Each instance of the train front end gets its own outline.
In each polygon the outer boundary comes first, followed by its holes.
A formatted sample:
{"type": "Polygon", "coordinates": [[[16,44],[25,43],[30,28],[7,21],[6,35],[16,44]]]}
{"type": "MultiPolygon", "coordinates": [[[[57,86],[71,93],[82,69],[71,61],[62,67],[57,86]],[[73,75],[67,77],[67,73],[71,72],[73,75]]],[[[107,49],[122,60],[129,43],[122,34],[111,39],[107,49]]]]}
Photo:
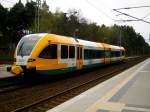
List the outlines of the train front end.
{"type": "Polygon", "coordinates": [[[7,71],[8,71],[14,74],[15,75],[27,74],[32,72],[32,73],[36,71],[36,67],[35,66],[31,66],[31,64],[30,65],[29,67],[29,63],[31,63],[33,62],[37,60],[32,56],[32,52],[34,52],[34,49],[36,45],[42,36],[43,35],[37,34],[30,34],[32,35],[27,35],[23,37],[22,38],[19,42],[16,48],[16,50],[14,56],[14,62],[12,66],[8,68],[7,67],[7,71]]]}

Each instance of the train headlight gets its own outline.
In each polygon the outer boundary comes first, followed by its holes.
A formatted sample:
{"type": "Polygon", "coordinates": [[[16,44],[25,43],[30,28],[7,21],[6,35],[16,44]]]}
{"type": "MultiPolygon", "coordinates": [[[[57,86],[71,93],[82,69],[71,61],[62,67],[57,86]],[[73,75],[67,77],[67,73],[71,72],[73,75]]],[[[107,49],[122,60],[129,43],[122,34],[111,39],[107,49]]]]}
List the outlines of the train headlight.
{"type": "Polygon", "coordinates": [[[28,62],[32,62],[36,61],[36,59],[30,58],[29,57],[28,62]]]}

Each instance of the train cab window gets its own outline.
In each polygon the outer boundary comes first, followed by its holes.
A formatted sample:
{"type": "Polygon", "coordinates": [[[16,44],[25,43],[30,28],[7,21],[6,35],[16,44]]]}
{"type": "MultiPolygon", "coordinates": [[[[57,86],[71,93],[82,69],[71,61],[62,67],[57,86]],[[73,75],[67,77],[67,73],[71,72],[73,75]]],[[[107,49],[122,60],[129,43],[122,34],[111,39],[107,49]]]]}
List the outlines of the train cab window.
{"type": "Polygon", "coordinates": [[[75,47],[73,46],[69,46],[69,58],[75,58],[75,47]]]}
{"type": "Polygon", "coordinates": [[[122,51],[122,56],[124,56],[125,55],[125,51],[122,51]]]}
{"type": "Polygon", "coordinates": [[[61,58],[63,59],[67,59],[68,57],[68,46],[66,45],[61,45],[61,58]]]}
{"type": "Polygon", "coordinates": [[[53,44],[50,44],[52,45],[48,45],[45,49],[43,49],[39,56],[39,58],[52,59],[56,59],[57,57],[57,45],[53,44]]]}

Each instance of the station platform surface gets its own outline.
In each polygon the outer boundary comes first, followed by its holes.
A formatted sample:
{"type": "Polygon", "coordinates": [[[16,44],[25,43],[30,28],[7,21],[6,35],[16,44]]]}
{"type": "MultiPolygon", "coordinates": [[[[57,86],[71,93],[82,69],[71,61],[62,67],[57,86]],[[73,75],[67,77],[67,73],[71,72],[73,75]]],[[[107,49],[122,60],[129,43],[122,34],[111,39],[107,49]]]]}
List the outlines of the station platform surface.
{"type": "Polygon", "coordinates": [[[7,66],[11,66],[7,64],[1,64],[0,67],[0,80],[1,78],[14,77],[12,76],[14,75],[9,72],[7,72],[7,66]]]}
{"type": "Polygon", "coordinates": [[[48,112],[150,112],[150,58],[128,69],[114,77],[98,85],[67,101],[47,111],[48,112]]]}

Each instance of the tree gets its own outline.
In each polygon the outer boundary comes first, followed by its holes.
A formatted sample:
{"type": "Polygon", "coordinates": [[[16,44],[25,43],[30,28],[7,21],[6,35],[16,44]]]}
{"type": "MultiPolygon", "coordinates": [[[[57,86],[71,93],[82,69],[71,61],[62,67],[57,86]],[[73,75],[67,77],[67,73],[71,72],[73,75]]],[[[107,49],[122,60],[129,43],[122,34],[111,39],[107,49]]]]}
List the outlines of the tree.
{"type": "Polygon", "coordinates": [[[24,19],[26,24],[26,28],[29,29],[34,22],[35,18],[36,9],[37,7],[35,2],[31,1],[32,2],[27,2],[25,5],[25,10],[24,15],[25,19],[24,19]]]}
{"type": "Polygon", "coordinates": [[[5,29],[6,30],[7,16],[8,10],[5,8],[0,4],[0,30],[2,33],[5,29]]]}
{"type": "Polygon", "coordinates": [[[4,42],[5,43],[7,41],[6,38],[4,38],[7,28],[7,18],[8,10],[5,8],[0,4],[0,46],[2,46],[4,42]]]}

